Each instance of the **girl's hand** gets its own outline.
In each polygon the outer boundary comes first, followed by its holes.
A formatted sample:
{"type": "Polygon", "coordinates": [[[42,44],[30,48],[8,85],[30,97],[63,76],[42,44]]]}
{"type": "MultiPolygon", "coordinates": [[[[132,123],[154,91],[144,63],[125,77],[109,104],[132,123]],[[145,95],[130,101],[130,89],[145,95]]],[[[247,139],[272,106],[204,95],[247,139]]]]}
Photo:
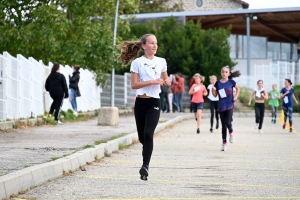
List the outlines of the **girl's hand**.
{"type": "Polygon", "coordinates": [[[169,78],[165,79],[164,81],[167,86],[170,86],[171,84],[170,80],[169,79],[169,78]]]}
{"type": "Polygon", "coordinates": [[[215,88],[213,85],[212,90],[216,91],[216,86],[215,88]]]}
{"type": "Polygon", "coordinates": [[[251,106],[251,102],[248,102],[248,106],[251,106]]]}
{"type": "Polygon", "coordinates": [[[234,97],[233,101],[236,102],[237,101],[237,97],[234,97]]]}
{"type": "Polygon", "coordinates": [[[152,80],[152,84],[156,85],[160,84],[158,85],[163,85],[164,81],[163,79],[159,78],[158,79],[152,80]]]}
{"type": "Polygon", "coordinates": [[[289,93],[289,91],[287,91],[284,95],[290,94],[289,93]]]}
{"type": "Polygon", "coordinates": [[[298,101],[296,99],[295,103],[298,105],[298,101]]]}

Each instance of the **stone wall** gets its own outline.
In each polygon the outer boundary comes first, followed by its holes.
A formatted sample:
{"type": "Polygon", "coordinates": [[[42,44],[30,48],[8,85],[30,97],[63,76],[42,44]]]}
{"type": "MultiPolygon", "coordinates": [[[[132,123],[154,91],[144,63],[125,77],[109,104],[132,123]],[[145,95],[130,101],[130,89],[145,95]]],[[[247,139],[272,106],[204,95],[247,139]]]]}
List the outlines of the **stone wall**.
{"type": "MultiPolygon", "coordinates": [[[[196,3],[198,1],[196,0],[182,0],[183,4],[183,7],[184,11],[204,11],[223,10],[227,10],[242,9],[242,5],[239,3],[233,0],[202,0],[202,6],[200,7],[198,7],[196,3]]],[[[169,0],[169,2],[167,4],[168,6],[172,6],[173,4],[178,3],[181,1],[179,0],[169,0]]]]}

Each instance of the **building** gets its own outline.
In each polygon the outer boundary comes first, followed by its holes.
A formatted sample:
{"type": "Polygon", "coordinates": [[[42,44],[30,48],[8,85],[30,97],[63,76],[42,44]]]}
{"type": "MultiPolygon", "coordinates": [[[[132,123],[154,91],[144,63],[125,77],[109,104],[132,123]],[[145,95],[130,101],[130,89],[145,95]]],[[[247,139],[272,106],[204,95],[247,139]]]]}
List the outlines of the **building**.
{"type": "Polygon", "coordinates": [[[190,20],[196,22],[201,19],[202,29],[226,28],[230,25],[232,26],[231,35],[228,39],[231,46],[231,51],[230,55],[233,60],[237,62],[235,69],[240,70],[243,76],[240,80],[243,86],[255,87],[256,80],[261,79],[265,80],[265,85],[268,90],[272,83],[276,83],[279,87],[283,86],[283,82],[284,78],[290,78],[296,84],[300,84],[300,71],[299,67],[300,51],[300,7],[292,8],[253,9],[216,10],[204,11],[191,11],[164,13],[159,13],[137,14],[135,19],[136,21],[162,19],[172,16],[183,23],[190,20]],[[249,30],[249,37],[246,36],[249,30]]]}
{"type": "Polygon", "coordinates": [[[182,2],[184,11],[207,11],[226,10],[243,9],[247,9],[249,6],[249,4],[243,1],[239,0],[169,0],[167,3],[167,5],[171,7],[173,5],[177,3],[179,3],[178,4],[182,2]]]}

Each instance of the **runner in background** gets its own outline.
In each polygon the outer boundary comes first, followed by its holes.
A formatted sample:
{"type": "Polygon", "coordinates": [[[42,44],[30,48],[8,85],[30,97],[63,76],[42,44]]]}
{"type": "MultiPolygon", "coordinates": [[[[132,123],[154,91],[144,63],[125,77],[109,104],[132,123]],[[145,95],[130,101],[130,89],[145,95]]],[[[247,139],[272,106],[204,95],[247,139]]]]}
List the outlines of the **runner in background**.
{"type": "Polygon", "coordinates": [[[219,119],[218,108],[219,96],[215,97],[212,92],[212,89],[215,84],[217,80],[217,77],[214,75],[213,75],[209,77],[210,79],[210,83],[211,83],[207,88],[209,91],[208,99],[210,100],[210,114],[211,112],[210,121],[211,126],[210,131],[211,132],[213,132],[213,128],[214,116],[215,114],[216,122],[216,129],[220,128],[219,127],[219,119]]]}
{"type": "Polygon", "coordinates": [[[280,93],[277,89],[277,85],[275,84],[272,85],[272,90],[270,91],[269,92],[270,99],[269,100],[268,105],[270,105],[272,113],[272,118],[271,123],[275,124],[276,123],[277,111],[279,105],[280,93]]]}
{"type": "Polygon", "coordinates": [[[191,101],[194,114],[195,114],[195,119],[197,122],[197,134],[201,133],[200,132],[201,120],[203,108],[204,100],[204,96],[208,95],[207,94],[207,91],[203,83],[204,80],[199,73],[196,73],[194,76],[195,82],[190,89],[189,94],[193,96],[191,101]]]}
{"type": "Polygon", "coordinates": [[[290,79],[285,79],[285,86],[286,87],[282,88],[280,98],[283,99],[282,106],[284,113],[284,121],[283,128],[284,130],[286,126],[286,122],[287,118],[289,118],[290,130],[291,133],[293,130],[292,126],[293,124],[292,118],[293,108],[293,98],[296,104],[298,104],[298,102],[294,94],[294,89],[291,87],[292,83],[290,79]]]}
{"type": "Polygon", "coordinates": [[[233,111],[234,107],[234,103],[237,99],[239,95],[240,91],[239,87],[236,83],[232,78],[238,77],[241,75],[239,71],[231,72],[229,66],[224,66],[221,70],[221,74],[222,78],[216,82],[213,88],[212,87],[213,94],[216,98],[217,95],[219,97],[218,110],[220,116],[222,127],[222,138],[223,142],[221,150],[226,152],[227,148],[227,128],[229,131],[230,141],[232,144],[235,140],[233,133],[232,122],[233,111]],[[236,88],[236,95],[234,98],[233,93],[233,88],[236,88]]]}

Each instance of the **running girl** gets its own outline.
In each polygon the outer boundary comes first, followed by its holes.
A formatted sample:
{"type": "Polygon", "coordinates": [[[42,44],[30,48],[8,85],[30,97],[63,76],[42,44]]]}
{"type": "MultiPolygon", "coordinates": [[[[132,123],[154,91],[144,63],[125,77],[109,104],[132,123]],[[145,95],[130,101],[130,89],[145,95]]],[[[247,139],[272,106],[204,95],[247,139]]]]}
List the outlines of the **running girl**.
{"type": "Polygon", "coordinates": [[[239,71],[231,72],[229,67],[228,66],[224,66],[221,70],[221,74],[222,78],[216,82],[213,88],[212,87],[213,94],[215,97],[219,96],[218,111],[220,115],[220,116],[222,127],[222,138],[223,142],[221,151],[226,151],[227,147],[227,129],[229,130],[230,140],[231,144],[235,141],[233,133],[232,123],[232,119],[234,106],[234,102],[237,101],[238,95],[239,97],[240,90],[238,86],[234,80],[232,80],[232,78],[241,76],[239,71]],[[233,92],[233,88],[236,88],[236,94],[234,97],[233,92]]]}
{"type": "Polygon", "coordinates": [[[211,125],[210,132],[213,132],[213,128],[214,116],[215,113],[216,121],[216,129],[220,128],[219,127],[219,115],[217,109],[218,111],[218,104],[219,98],[214,96],[212,92],[212,89],[215,84],[217,80],[217,77],[213,75],[209,77],[210,79],[210,83],[211,83],[207,88],[209,91],[208,99],[210,99],[210,114],[211,112],[210,123],[211,125]]]}
{"type": "Polygon", "coordinates": [[[272,85],[272,90],[270,91],[269,92],[270,99],[268,105],[270,105],[272,112],[272,118],[271,123],[275,124],[276,122],[277,113],[277,109],[279,105],[280,93],[277,89],[277,85],[275,84],[272,85]]]}
{"type": "Polygon", "coordinates": [[[264,117],[265,107],[264,101],[266,98],[266,100],[268,99],[268,95],[267,91],[263,88],[263,82],[262,80],[258,80],[257,83],[258,88],[254,90],[250,96],[248,104],[250,106],[253,98],[255,95],[255,121],[256,123],[255,128],[259,130],[259,133],[263,133],[262,128],[263,121],[264,117]]]}
{"type": "Polygon", "coordinates": [[[199,134],[200,133],[201,117],[203,109],[204,99],[203,97],[207,95],[207,91],[204,85],[203,86],[203,81],[204,81],[202,77],[199,73],[196,73],[194,76],[195,82],[190,89],[189,94],[192,95],[193,95],[192,98],[191,102],[192,104],[192,109],[195,115],[195,118],[197,122],[197,134],[199,134]]]}
{"type": "Polygon", "coordinates": [[[170,86],[170,81],[167,72],[167,64],[165,59],[155,56],[158,47],[155,35],[151,34],[145,34],[137,41],[126,41],[121,44],[121,53],[118,59],[122,61],[123,65],[125,65],[132,61],[130,70],[131,72],[131,83],[132,89],[136,89],[136,99],[134,108],[134,112],[136,123],[139,140],[143,146],[142,157],[143,155],[143,164],[139,172],[142,180],[147,180],[149,169],[149,165],[153,149],[153,138],[154,132],[159,120],[160,114],[160,98],[159,100],[160,85],[166,84],[166,85],[170,86]],[[140,57],[139,56],[140,51],[143,51],[144,55],[140,57]]]}
{"type": "Polygon", "coordinates": [[[289,118],[290,130],[291,133],[293,129],[292,126],[292,118],[293,108],[293,104],[292,97],[297,105],[298,103],[298,102],[294,94],[294,89],[291,87],[292,83],[290,79],[285,79],[285,88],[282,88],[280,96],[281,99],[283,99],[282,106],[284,113],[284,121],[283,128],[284,130],[286,126],[286,122],[287,118],[289,118]]]}

